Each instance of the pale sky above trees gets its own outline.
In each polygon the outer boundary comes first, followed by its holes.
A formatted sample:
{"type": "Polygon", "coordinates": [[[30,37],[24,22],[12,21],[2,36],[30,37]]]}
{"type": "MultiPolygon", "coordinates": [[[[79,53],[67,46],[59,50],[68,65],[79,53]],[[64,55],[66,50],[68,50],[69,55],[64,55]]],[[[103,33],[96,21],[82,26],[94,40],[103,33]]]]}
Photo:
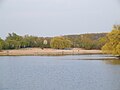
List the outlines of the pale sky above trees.
{"type": "Polygon", "coordinates": [[[110,32],[114,24],[120,24],[120,0],[0,0],[0,37],[4,38],[7,34],[8,33],[14,32],[20,35],[31,34],[29,35],[44,36],[53,36],[69,34],[79,34],[84,33],[103,32],[110,32]]]}

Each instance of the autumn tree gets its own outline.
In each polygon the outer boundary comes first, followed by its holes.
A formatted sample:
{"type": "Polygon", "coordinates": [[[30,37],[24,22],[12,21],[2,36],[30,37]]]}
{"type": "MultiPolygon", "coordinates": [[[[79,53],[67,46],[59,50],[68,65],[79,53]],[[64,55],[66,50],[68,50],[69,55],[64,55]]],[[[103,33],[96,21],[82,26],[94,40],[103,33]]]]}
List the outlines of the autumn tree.
{"type": "Polygon", "coordinates": [[[97,42],[98,46],[99,50],[100,49],[108,42],[108,38],[105,36],[100,38],[99,38],[97,42]]]}
{"type": "Polygon", "coordinates": [[[114,26],[112,31],[107,35],[108,41],[102,48],[103,52],[110,54],[111,54],[115,55],[120,56],[120,25],[115,25],[117,26],[114,26]]]}
{"type": "Polygon", "coordinates": [[[61,49],[70,48],[71,46],[71,41],[63,37],[54,37],[51,41],[50,43],[51,47],[57,49],[61,49]]]}

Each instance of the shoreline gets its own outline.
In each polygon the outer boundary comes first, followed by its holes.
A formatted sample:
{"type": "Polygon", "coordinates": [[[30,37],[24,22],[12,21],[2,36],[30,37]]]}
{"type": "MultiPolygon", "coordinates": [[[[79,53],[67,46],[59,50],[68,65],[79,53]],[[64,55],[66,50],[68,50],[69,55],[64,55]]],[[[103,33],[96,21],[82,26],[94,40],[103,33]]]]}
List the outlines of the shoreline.
{"type": "Polygon", "coordinates": [[[79,48],[74,48],[70,50],[60,50],[56,49],[46,48],[42,50],[41,48],[23,48],[25,49],[11,50],[3,50],[0,52],[0,56],[52,56],[67,55],[76,55],[91,54],[103,54],[101,50],[86,50],[79,48]]]}

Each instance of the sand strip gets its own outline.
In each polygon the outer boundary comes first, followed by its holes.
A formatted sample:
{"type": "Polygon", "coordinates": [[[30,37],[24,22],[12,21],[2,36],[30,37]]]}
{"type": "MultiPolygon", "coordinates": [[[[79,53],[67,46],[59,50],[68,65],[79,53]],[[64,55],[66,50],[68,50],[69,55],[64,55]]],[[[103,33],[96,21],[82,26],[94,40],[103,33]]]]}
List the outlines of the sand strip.
{"type": "Polygon", "coordinates": [[[25,49],[11,50],[4,50],[0,52],[0,56],[30,56],[28,55],[33,56],[39,56],[46,55],[44,56],[53,55],[70,55],[85,54],[102,54],[102,51],[100,50],[86,50],[79,48],[74,48],[70,50],[64,50],[52,49],[46,48],[48,49],[43,49],[43,50],[39,48],[25,48],[25,49]]]}

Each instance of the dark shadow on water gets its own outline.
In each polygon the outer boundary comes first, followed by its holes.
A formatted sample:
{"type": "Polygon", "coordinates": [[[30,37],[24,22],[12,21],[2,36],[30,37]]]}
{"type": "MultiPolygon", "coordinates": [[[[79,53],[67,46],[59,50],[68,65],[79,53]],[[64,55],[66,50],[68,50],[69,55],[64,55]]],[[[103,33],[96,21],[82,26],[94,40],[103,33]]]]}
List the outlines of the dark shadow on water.
{"type": "Polygon", "coordinates": [[[91,58],[91,55],[85,58],[80,58],[75,60],[93,60],[97,61],[98,60],[102,61],[106,64],[116,65],[120,65],[120,58],[118,57],[113,56],[109,55],[97,55],[99,56],[93,55],[91,58]]]}
{"type": "Polygon", "coordinates": [[[97,59],[93,58],[95,59],[78,59],[81,60],[100,60],[104,62],[106,64],[116,65],[120,65],[120,59],[116,58],[95,58],[97,59]]]}

